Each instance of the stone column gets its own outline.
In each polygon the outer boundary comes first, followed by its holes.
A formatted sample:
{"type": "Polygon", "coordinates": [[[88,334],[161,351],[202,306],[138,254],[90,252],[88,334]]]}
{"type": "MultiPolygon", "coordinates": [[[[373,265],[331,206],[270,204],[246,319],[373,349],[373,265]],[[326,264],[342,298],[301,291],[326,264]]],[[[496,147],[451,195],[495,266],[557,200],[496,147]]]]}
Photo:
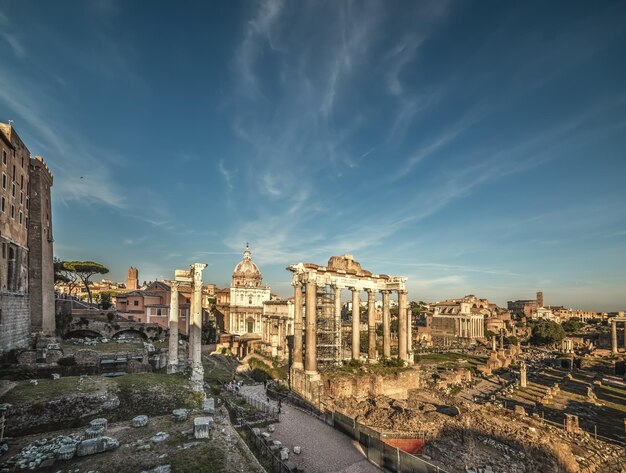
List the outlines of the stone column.
{"type": "Polygon", "coordinates": [[[305,333],[306,341],[305,368],[305,372],[308,374],[317,374],[316,351],[316,292],[317,290],[315,281],[307,281],[306,286],[306,329],[305,333]]]}
{"type": "Polygon", "coordinates": [[[178,290],[179,286],[179,282],[175,281],[172,281],[171,286],[171,294],[169,314],[169,342],[168,359],[167,372],[170,374],[178,372],[178,310],[179,294],[178,290]]]}
{"type": "Polygon", "coordinates": [[[334,308],[335,330],[335,344],[337,348],[336,357],[336,362],[339,363],[343,360],[342,338],[342,330],[341,313],[342,309],[341,298],[341,292],[342,288],[338,286],[334,286],[334,308]]]}
{"type": "Polygon", "coordinates": [[[497,351],[496,342],[496,336],[494,333],[494,336],[492,338],[492,351],[496,352],[497,351]]]}
{"type": "Polygon", "coordinates": [[[387,290],[382,290],[383,312],[383,356],[389,358],[390,356],[390,351],[391,339],[390,332],[389,291],[387,290]]]}
{"type": "Polygon", "coordinates": [[[406,291],[399,290],[398,293],[398,359],[405,361],[407,361],[407,355],[406,312],[406,291]]]}
{"type": "Polygon", "coordinates": [[[303,369],[303,326],[303,312],[302,289],[301,283],[299,281],[294,284],[294,331],[293,354],[293,363],[292,367],[299,370],[303,369]]]}
{"type": "Polygon", "coordinates": [[[520,385],[523,389],[527,387],[527,369],[526,365],[524,361],[522,361],[520,365],[520,385]]]}
{"type": "Polygon", "coordinates": [[[192,350],[192,369],[191,378],[192,388],[196,391],[203,391],[204,377],[204,372],[202,364],[201,351],[202,315],[202,272],[207,265],[200,263],[195,263],[191,265],[193,278],[193,291],[191,307],[191,319],[193,323],[190,330],[194,333],[192,350]]]}
{"type": "Polygon", "coordinates": [[[358,361],[360,358],[360,306],[359,289],[355,288],[351,288],[352,294],[352,359],[358,361]]]}
{"type": "Polygon", "coordinates": [[[368,297],[368,358],[370,362],[376,360],[376,319],[375,300],[376,294],[373,289],[367,289],[368,297]]]}

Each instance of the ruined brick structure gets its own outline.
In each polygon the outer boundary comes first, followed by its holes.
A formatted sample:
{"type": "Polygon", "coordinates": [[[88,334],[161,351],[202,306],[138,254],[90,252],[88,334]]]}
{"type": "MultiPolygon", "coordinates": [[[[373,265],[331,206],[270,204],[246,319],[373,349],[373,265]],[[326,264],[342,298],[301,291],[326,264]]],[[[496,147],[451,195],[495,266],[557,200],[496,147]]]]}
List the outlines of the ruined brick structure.
{"type": "Polygon", "coordinates": [[[51,211],[51,189],[53,182],[52,174],[41,157],[36,157],[30,160],[30,188],[28,228],[30,310],[31,318],[31,332],[43,332],[48,335],[54,334],[55,328],[55,308],[53,254],[53,243],[51,211]]]}

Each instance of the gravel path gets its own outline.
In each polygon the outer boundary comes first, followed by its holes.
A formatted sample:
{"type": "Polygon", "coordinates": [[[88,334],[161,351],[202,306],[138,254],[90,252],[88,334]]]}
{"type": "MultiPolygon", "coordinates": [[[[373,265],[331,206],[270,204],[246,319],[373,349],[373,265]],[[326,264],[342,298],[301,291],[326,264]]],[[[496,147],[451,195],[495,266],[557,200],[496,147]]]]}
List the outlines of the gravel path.
{"type": "MultiPolygon", "coordinates": [[[[334,428],[286,403],[283,403],[279,423],[275,424],[276,430],[271,436],[275,439],[280,441],[290,449],[290,460],[308,473],[380,473],[381,470],[367,460],[358,443],[334,428]],[[302,446],[302,453],[298,455],[291,453],[294,446],[302,446]]],[[[254,386],[242,386],[241,391],[265,402],[267,401],[262,384],[254,386]]],[[[270,401],[271,405],[276,406],[276,401],[270,401]]]]}

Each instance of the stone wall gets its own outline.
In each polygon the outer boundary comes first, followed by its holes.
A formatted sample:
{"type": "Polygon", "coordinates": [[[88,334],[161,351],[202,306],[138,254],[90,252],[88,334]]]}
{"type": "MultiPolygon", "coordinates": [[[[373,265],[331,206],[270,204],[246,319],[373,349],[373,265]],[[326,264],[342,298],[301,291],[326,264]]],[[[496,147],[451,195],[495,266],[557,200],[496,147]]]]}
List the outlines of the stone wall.
{"type": "Polygon", "coordinates": [[[30,299],[28,293],[14,293],[0,292],[0,354],[18,348],[24,348],[29,345],[30,311],[30,299]]]}
{"type": "Polygon", "coordinates": [[[409,390],[420,388],[422,385],[419,369],[409,369],[392,374],[384,375],[377,374],[367,375],[345,375],[335,376],[323,375],[323,396],[332,398],[353,397],[359,399],[384,395],[396,399],[407,399],[409,390]]]}

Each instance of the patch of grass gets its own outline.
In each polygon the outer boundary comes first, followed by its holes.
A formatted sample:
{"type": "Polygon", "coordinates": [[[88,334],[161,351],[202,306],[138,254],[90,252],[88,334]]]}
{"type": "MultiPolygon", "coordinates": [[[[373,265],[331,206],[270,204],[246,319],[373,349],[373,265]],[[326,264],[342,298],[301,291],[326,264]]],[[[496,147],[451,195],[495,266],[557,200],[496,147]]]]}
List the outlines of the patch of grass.
{"type": "Polygon", "coordinates": [[[223,450],[219,449],[214,446],[206,444],[200,449],[193,451],[193,454],[182,453],[178,455],[173,455],[168,461],[172,468],[172,471],[178,473],[195,473],[199,472],[210,473],[220,473],[227,470],[226,461],[226,456],[223,450]]]}
{"type": "Polygon", "coordinates": [[[27,380],[17,381],[15,387],[0,399],[3,403],[18,404],[25,404],[40,401],[45,401],[73,394],[80,393],[82,394],[96,392],[100,387],[105,387],[109,380],[102,378],[86,377],[80,386],[79,383],[79,377],[63,377],[57,380],[47,379],[39,379],[37,385],[33,385],[27,380]]]}

